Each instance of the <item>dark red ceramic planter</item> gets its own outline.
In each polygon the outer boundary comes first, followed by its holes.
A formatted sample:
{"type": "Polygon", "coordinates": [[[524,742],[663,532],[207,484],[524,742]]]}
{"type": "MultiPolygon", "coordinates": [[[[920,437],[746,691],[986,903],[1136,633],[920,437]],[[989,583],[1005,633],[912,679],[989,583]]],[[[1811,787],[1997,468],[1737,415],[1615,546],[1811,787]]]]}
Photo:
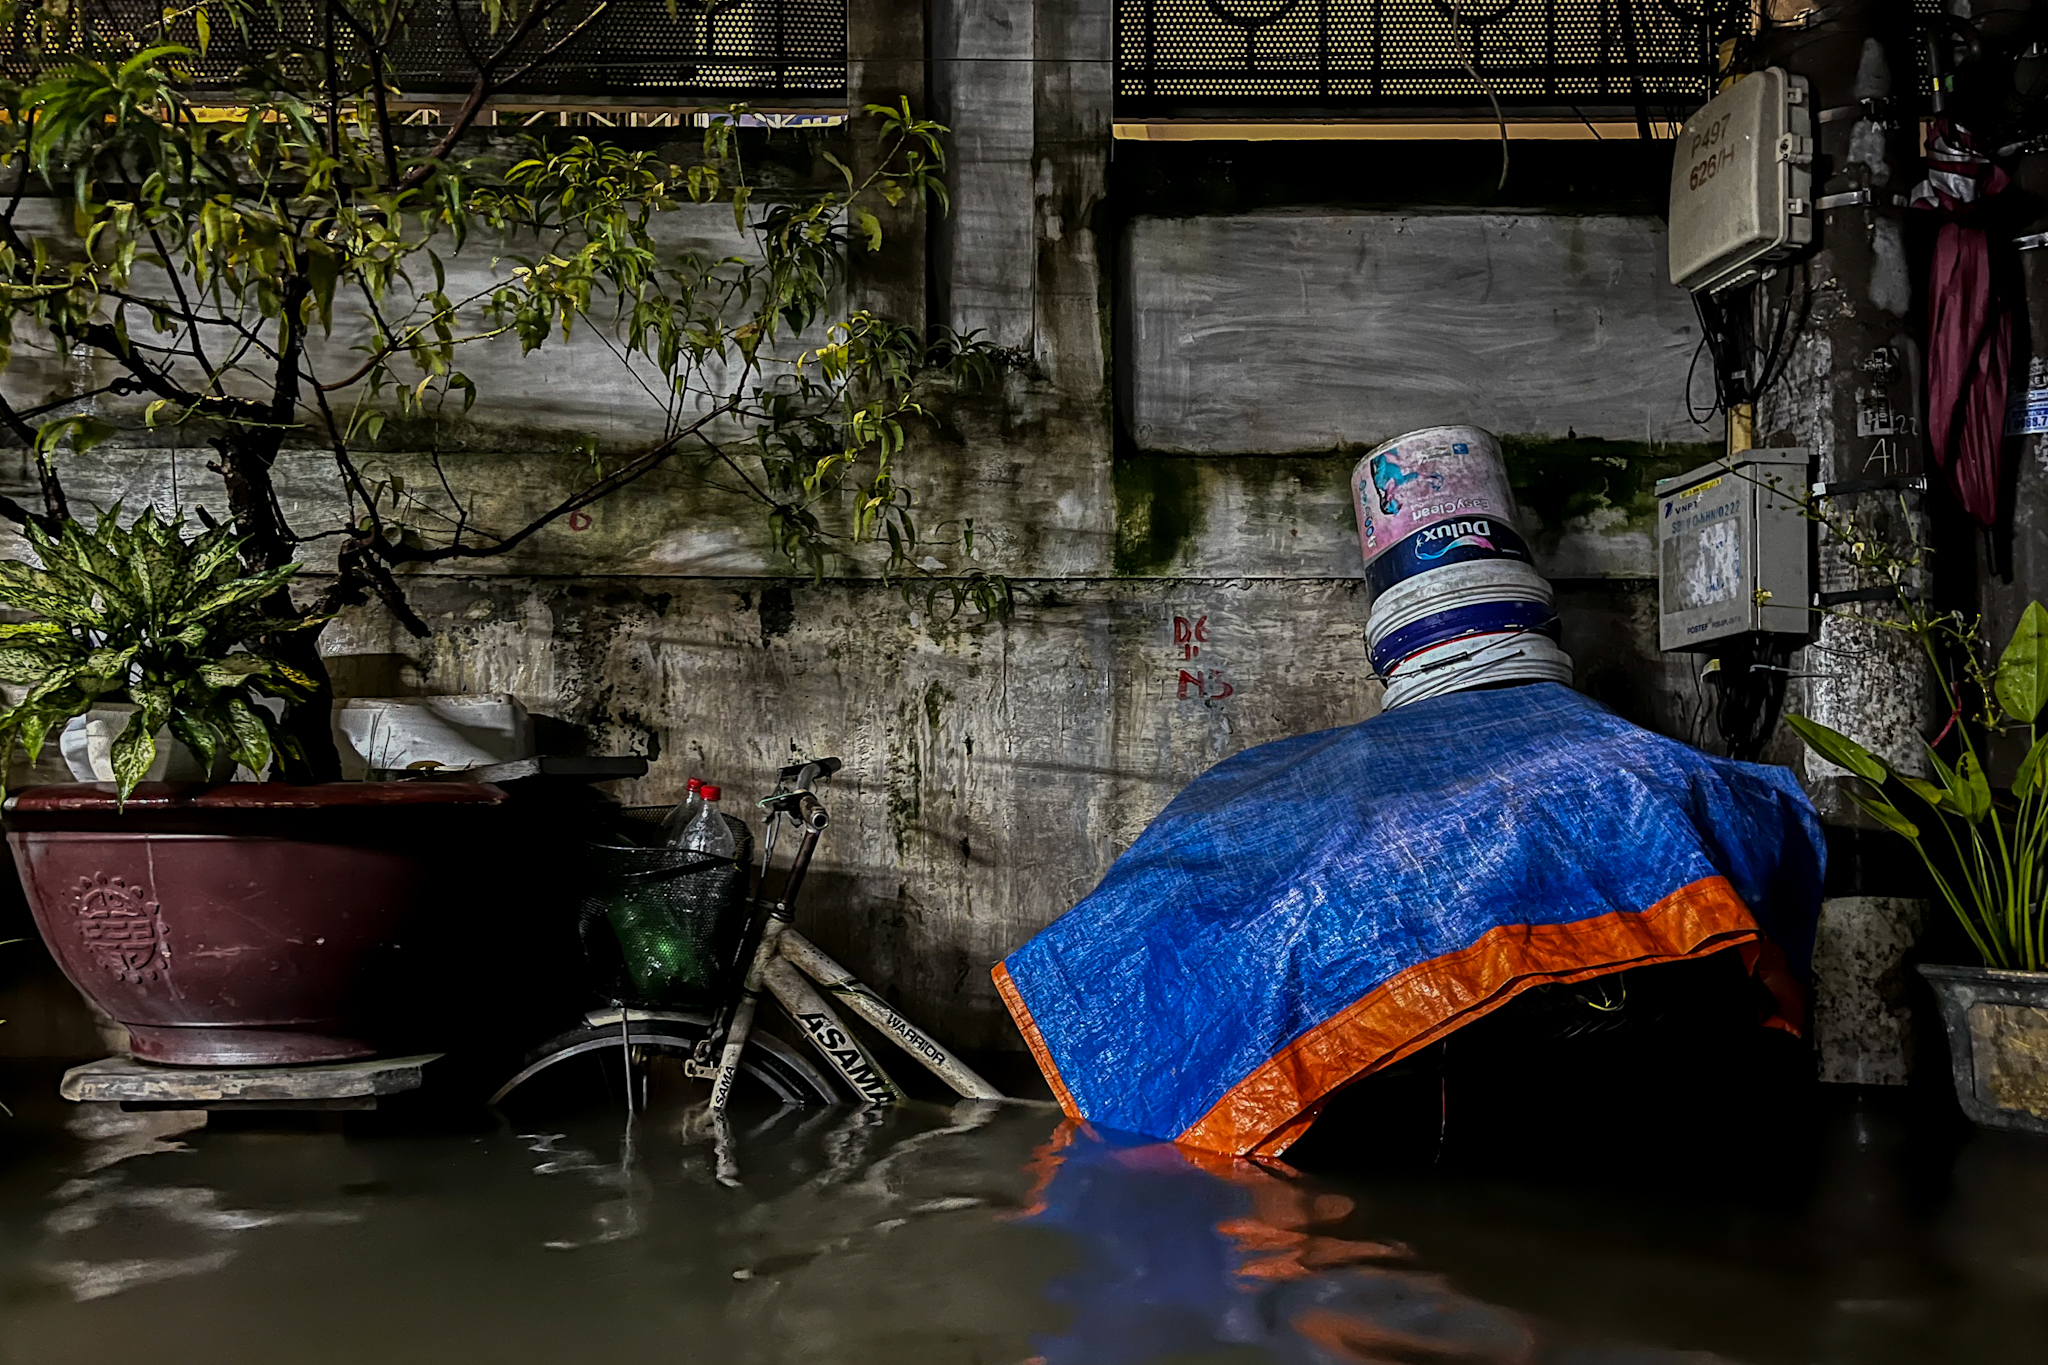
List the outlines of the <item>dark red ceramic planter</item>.
{"type": "Polygon", "coordinates": [[[144,784],[119,808],[109,783],[28,788],[7,800],[9,839],[30,905],[45,941],[73,985],[129,1030],[137,1058],[180,1065],[272,1065],[341,1060],[372,1054],[380,1021],[401,1005],[389,990],[442,865],[462,856],[480,810],[504,801],[500,789],[482,784],[395,782],[312,786],[144,784]]]}

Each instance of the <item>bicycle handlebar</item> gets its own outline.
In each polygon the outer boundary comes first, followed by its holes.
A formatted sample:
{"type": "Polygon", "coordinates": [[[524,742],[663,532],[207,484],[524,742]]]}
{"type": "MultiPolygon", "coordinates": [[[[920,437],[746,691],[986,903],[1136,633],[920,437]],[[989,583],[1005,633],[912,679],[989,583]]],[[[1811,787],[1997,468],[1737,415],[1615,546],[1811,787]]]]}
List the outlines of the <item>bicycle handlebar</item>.
{"type": "Polygon", "coordinates": [[[806,769],[815,767],[814,780],[828,778],[842,769],[842,761],[835,756],[814,760],[804,760],[782,767],[778,773],[778,780],[785,783],[800,778],[806,769]]]}
{"type": "Polygon", "coordinates": [[[786,766],[779,771],[778,789],[774,794],[760,802],[760,807],[772,814],[787,814],[811,831],[822,831],[829,822],[829,814],[811,790],[812,784],[841,770],[843,765],[837,757],[809,760],[786,766]],[[784,789],[791,780],[797,784],[793,790],[784,789]]]}

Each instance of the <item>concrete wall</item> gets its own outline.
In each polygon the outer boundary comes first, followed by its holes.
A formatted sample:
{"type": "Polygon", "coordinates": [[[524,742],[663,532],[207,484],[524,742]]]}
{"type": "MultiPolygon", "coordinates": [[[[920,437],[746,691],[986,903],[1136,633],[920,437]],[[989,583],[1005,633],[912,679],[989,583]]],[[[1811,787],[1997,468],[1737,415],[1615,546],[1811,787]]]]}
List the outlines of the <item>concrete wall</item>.
{"type": "Polygon", "coordinates": [[[1133,225],[1129,256],[1133,346],[1130,415],[1136,440],[1147,449],[1194,453],[1307,451],[1374,443],[1402,431],[1444,422],[1447,412],[1500,433],[1573,432],[1588,437],[1659,443],[1700,439],[1681,398],[1683,375],[1700,338],[1690,298],[1667,282],[1665,233],[1659,220],[1625,216],[1302,212],[1139,220],[1133,225]]]}
{"type": "MultiPolygon", "coordinates": [[[[1427,421],[1482,420],[1502,429],[1587,688],[1644,721],[1684,734],[1696,704],[1689,672],[1654,655],[1646,514],[1650,479],[1700,461],[1719,434],[1689,426],[1681,394],[1694,341],[1684,297],[1661,283],[1661,229],[1638,212],[1432,211],[1427,177],[1388,185],[1410,208],[1342,206],[1211,216],[1124,210],[1110,141],[1111,0],[933,0],[928,45],[860,61],[856,82],[916,84],[953,129],[953,216],[929,222],[928,252],[857,279],[856,290],[1013,346],[1029,361],[994,398],[957,404],[912,460],[927,523],[974,515],[984,562],[1017,580],[1011,620],[931,619],[881,583],[794,580],[774,556],[760,512],[722,492],[713,470],[683,462],[504,560],[410,580],[434,638],[413,642],[378,612],[351,613],[324,637],[343,685],[356,691],[504,691],[587,733],[593,750],[651,754],[653,773],[619,792],[628,803],[669,802],[690,772],[754,793],[792,753],[845,757],[805,930],[965,1046],[1016,1046],[987,980],[990,964],[1082,897],[1181,784],[1237,748],[1371,716],[1378,703],[1360,639],[1366,610],[1346,479],[1363,446],[1427,421]]],[[[504,436],[449,457],[453,481],[486,490],[485,513],[508,524],[575,473],[546,423],[630,431],[635,398],[616,371],[593,362],[549,375],[504,436]]],[[[194,451],[99,450],[72,475],[92,494],[192,498],[207,480],[194,451]]],[[[309,511],[328,493],[315,456],[287,462],[287,497],[309,511]]],[[[856,30],[873,53],[888,13],[856,5],[856,30]]],[[[26,487],[21,452],[5,453],[0,485],[26,487]]]]}

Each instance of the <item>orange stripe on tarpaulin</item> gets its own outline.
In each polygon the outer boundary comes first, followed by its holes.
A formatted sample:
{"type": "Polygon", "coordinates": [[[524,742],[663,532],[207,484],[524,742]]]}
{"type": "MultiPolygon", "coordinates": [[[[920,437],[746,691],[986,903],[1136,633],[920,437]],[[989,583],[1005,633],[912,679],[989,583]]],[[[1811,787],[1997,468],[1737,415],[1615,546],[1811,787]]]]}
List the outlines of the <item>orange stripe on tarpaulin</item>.
{"type": "MultiPolygon", "coordinates": [[[[1642,911],[1612,913],[1567,924],[1497,926],[1468,947],[1406,969],[1297,1039],[1242,1080],[1175,1140],[1203,1149],[1233,1155],[1278,1156],[1307,1129],[1329,1096],[1346,1084],[1400,1060],[1500,1007],[1526,989],[1543,984],[1576,982],[1639,966],[1703,957],[1729,948],[1768,941],[1727,879],[1714,875],[1684,886],[1642,911]]],[[[1796,987],[1787,973],[1761,973],[1790,1023],[1803,1013],[1796,987]]],[[[1051,1065],[1034,1030],[1026,1034],[1043,1067],[1051,1065]]]]}
{"type": "Polygon", "coordinates": [[[1068,1117],[1077,1120],[1085,1119],[1059,1072],[1041,1032],[1004,964],[999,962],[991,973],[999,994],[1059,1104],[1068,1117]]]}

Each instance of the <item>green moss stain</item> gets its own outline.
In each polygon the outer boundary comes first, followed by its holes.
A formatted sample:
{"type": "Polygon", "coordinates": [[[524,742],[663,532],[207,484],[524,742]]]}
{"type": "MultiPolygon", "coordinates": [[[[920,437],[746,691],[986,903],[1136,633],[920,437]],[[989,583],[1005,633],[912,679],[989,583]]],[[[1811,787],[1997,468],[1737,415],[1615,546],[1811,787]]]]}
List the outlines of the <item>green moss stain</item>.
{"type": "Polygon", "coordinates": [[[927,725],[935,738],[942,722],[945,705],[953,700],[953,693],[941,683],[931,683],[926,687],[923,700],[927,725]]]}
{"type": "Polygon", "coordinates": [[[1676,443],[1629,442],[1570,437],[1511,436],[1501,438],[1504,461],[1519,505],[1552,534],[1574,519],[1609,508],[1620,511],[1629,527],[1649,526],[1655,515],[1655,482],[1718,459],[1723,449],[1720,442],[1676,443]]]}
{"type": "MultiPolygon", "coordinates": [[[[898,701],[894,723],[889,732],[889,760],[886,783],[885,808],[890,835],[899,857],[907,855],[922,812],[922,774],[920,738],[917,733],[918,701],[907,697],[898,701]]],[[[929,711],[931,699],[928,693],[925,702],[929,711]]]]}
{"type": "Polygon", "coordinates": [[[1202,505],[1196,461],[1192,458],[1138,454],[1118,457],[1113,464],[1113,482],[1117,505],[1114,569],[1119,576],[1154,576],[1170,572],[1182,564],[1201,521],[1202,505]]]}

